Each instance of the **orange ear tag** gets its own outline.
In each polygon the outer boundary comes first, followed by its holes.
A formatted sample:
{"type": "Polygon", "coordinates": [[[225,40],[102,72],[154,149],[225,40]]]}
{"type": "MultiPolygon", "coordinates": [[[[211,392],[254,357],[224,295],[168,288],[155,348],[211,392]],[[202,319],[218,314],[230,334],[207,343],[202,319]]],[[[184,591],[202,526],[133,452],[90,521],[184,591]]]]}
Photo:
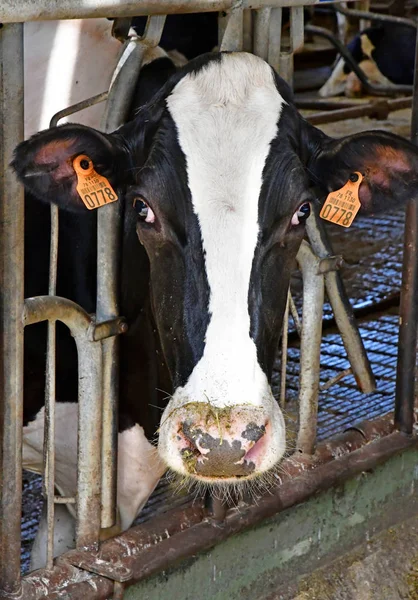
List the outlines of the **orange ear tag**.
{"type": "Polygon", "coordinates": [[[361,206],[359,198],[359,188],[364,176],[360,172],[355,172],[350,175],[350,178],[344,186],[338,190],[329,193],[320,213],[320,217],[335,224],[345,227],[350,227],[361,206]]]}
{"type": "Polygon", "coordinates": [[[73,161],[73,167],[77,175],[78,182],[76,187],[77,191],[86,207],[90,210],[99,208],[105,205],[118,200],[118,197],[107,179],[96,172],[92,160],[86,155],[79,155],[73,161]]]}

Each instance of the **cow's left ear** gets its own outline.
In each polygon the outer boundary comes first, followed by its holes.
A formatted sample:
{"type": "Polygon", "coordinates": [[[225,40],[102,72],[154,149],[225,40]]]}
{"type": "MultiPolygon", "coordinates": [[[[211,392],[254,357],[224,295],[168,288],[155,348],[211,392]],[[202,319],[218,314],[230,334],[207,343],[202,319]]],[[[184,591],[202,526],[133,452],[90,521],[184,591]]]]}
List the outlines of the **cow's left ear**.
{"type": "Polygon", "coordinates": [[[305,123],[303,146],[303,152],[308,175],[312,182],[324,190],[324,194],[340,189],[348,180],[351,174],[356,171],[362,173],[363,179],[359,189],[359,196],[362,212],[376,212],[385,210],[410,198],[418,195],[418,148],[410,142],[396,135],[382,131],[370,131],[356,134],[339,139],[330,138],[314,127],[305,123]]]}

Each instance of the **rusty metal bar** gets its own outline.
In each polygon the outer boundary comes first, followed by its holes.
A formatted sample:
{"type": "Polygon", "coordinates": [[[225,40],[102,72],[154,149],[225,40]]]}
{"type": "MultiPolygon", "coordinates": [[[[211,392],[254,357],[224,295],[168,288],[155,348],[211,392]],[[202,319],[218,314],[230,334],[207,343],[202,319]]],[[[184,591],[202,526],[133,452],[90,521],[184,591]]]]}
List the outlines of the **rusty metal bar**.
{"type": "Polygon", "coordinates": [[[15,146],[23,139],[23,26],[18,24],[4,25],[0,30],[0,324],[0,532],[0,588],[9,594],[18,593],[21,585],[20,572],[20,531],[22,491],[23,364],[23,333],[22,314],[24,290],[24,201],[23,190],[9,166],[15,146]]]}
{"type": "MultiPolygon", "coordinates": [[[[390,413],[373,421],[367,421],[349,429],[334,439],[325,441],[318,445],[314,456],[296,454],[284,461],[282,471],[271,491],[252,506],[241,506],[239,512],[231,509],[221,527],[212,519],[205,519],[205,513],[199,501],[185,508],[173,510],[132,529],[117,537],[103,543],[96,558],[111,569],[113,564],[123,564],[133,572],[133,578],[127,585],[172,566],[173,560],[181,560],[213,546],[232,534],[254,525],[307,498],[318,491],[326,489],[365,470],[371,469],[403,450],[417,446],[417,439],[398,433],[393,434],[393,417],[390,413]]],[[[13,600],[40,600],[46,597],[56,600],[64,600],[71,593],[71,599],[107,600],[111,595],[113,584],[109,579],[95,575],[87,576],[87,580],[79,583],[80,571],[67,562],[66,558],[77,563],[85,554],[77,551],[70,551],[58,559],[53,572],[42,570],[23,579],[23,592],[13,600]]]]}
{"type": "MultiPolygon", "coordinates": [[[[184,0],[120,0],[71,0],[38,0],[34,2],[26,2],[17,4],[15,0],[2,0],[0,7],[0,23],[42,20],[77,19],[99,17],[130,17],[154,14],[158,15],[162,14],[227,11],[234,8],[237,4],[236,0],[193,0],[185,2],[184,0]]],[[[257,9],[266,7],[314,5],[320,3],[322,7],[327,2],[340,2],[344,0],[327,0],[321,2],[317,0],[241,0],[239,7],[245,9],[257,9]]]]}
{"type": "Polygon", "coordinates": [[[313,454],[316,440],[318,402],[319,392],[320,362],[320,353],[322,334],[322,318],[324,299],[324,276],[319,272],[320,260],[313,252],[309,244],[303,241],[297,255],[297,262],[302,273],[303,283],[303,297],[300,363],[299,412],[299,426],[297,440],[297,449],[307,454],[313,454]]]}
{"type": "MultiPolygon", "coordinates": [[[[406,209],[405,218],[405,228],[402,282],[400,301],[400,324],[398,349],[395,408],[395,424],[401,431],[411,434],[413,429],[414,404],[415,396],[415,382],[417,363],[418,296],[418,198],[409,198],[406,209]]],[[[418,29],[415,59],[414,92],[412,113],[411,138],[414,143],[418,145],[418,29]]]]}
{"type": "Polygon", "coordinates": [[[79,380],[78,403],[78,452],[77,475],[77,517],[76,538],[77,548],[96,548],[99,540],[100,524],[101,456],[97,449],[101,447],[101,422],[98,417],[102,410],[102,355],[99,343],[92,341],[91,329],[95,326],[92,318],[79,306],[70,300],[54,296],[41,296],[25,300],[23,318],[25,326],[46,320],[61,321],[68,326],[77,344],[79,380]]]}
{"type": "Polygon", "coordinates": [[[306,117],[307,121],[314,125],[330,123],[361,117],[367,116],[381,120],[386,119],[390,112],[411,107],[412,103],[412,97],[410,98],[401,98],[390,100],[380,100],[350,107],[320,112],[306,117]]]}
{"type": "MultiPolygon", "coordinates": [[[[357,384],[364,393],[371,393],[375,388],[375,379],[360,335],[357,327],[353,311],[342,281],[338,271],[330,271],[324,274],[327,294],[334,313],[335,320],[343,341],[357,384]]],[[[322,259],[332,256],[333,252],[322,223],[315,211],[308,220],[306,226],[309,240],[316,254],[322,259]]]]}

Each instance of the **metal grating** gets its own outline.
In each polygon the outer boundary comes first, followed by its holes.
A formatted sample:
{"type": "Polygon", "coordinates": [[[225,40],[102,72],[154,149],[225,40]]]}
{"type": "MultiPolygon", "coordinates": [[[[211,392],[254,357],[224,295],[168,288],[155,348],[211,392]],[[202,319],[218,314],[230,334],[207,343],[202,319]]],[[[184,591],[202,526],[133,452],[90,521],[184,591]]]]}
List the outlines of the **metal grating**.
{"type": "MultiPolygon", "coordinates": [[[[360,392],[352,375],[346,377],[328,390],[320,392],[318,420],[318,440],[329,438],[366,419],[372,419],[391,411],[394,406],[398,330],[398,316],[394,314],[386,314],[361,323],[360,330],[376,379],[377,388],[375,393],[366,395],[360,392]]],[[[321,351],[321,385],[325,384],[328,380],[349,367],[349,365],[341,338],[338,333],[329,333],[324,336],[321,351]]],[[[287,392],[287,411],[289,420],[296,425],[299,367],[299,347],[291,347],[288,351],[287,392]]],[[[278,393],[280,373],[277,369],[274,375],[274,391],[278,393]]]]}

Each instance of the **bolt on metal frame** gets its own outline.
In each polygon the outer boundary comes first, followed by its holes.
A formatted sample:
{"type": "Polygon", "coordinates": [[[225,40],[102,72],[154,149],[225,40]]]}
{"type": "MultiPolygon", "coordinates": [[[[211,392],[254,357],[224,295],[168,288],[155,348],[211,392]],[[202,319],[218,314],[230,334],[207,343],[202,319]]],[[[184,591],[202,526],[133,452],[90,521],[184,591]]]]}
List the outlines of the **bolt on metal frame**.
{"type": "MultiPolygon", "coordinates": [[[[0,555],[8,559],[0,562],[1,597],[19,596],[21,588],[20,562],[21,459],[23,326],[43,320],[60,320],[68,325],[76,338],[80,364],[85,359],[85,387],[80,386],[79,413],[80,427],[89,422],[86,438],[80,442],[79,455],[80,490],[76,498],[78,515],[77,548],[97,547],[100,526],[108,526],[114,519],[115,455],[116,424],[114,420],[114,408],[117,396],[116,378],[117,350],[114,338],[103,339],[123,331],[123,324],[118,317],[117,296],[113,278],[117,262],[110,254],[103,262],[103,279],[98,273],[98,306],[97,323],[79,307],[65,299],[48,296],[23,301],[23,191],[8,168],[14,146],[23,138],[23,85],[22,24],[6,24],[0,32],[0,107],[3,118],[0,131],[0,149],[3,169],[0,174],[1,216],[0,261],[0,305],[3,327],[0,350],[3,357],[1,382],[4,401],[0,405],[1,446],[0,555]],[[101,394],[103,384],[109,395],[102,402],[107,406],[107,424],[102,430],[100,424],[91,433],[92,414],[96,418],[101,409],[101,394]],[[100,520],[100,502],[91,498],[91,491],[100,489],[107,494],[100,520]],[[98,448],[103,441],[102,456],[91,456],[92,439],[98,448]],[[95,363],[90,370],[86,368],[89,358],[95,363]],[[96,470],[101,461],[105,468],[96,470]],[[14,69],[6,68],[13,61],[14,69]]],[[[402,322],[408,334],[404,352],[411,350],[417,317],[414,296],[417,286],[416,263],[416,202],[410,202],[409,236],[406,245],[405,287],[402,322]]],[[[226,16],[222,49],[241,49],[245,39],[246,11],[234,9],[226,16]]],[[[402,369],[403,362],[399,361],[399,372],[407,389],[407,395],[397,396],[397,422],[401,430],[410,432],[412,428],[413,397],[410,393],[411,369],[405,373],[402,369]]],[[[39,18],[49,2],[42,2],[25,8],[32,12],[24,15],[6,0],[0,8],[0,20],[11,21],[22,18],[39,18]]],[[[117,251],[118,221],[117,207],[109,206],[103,209],[99,231],[103,228],[112,241],[111,248],[117,251]]],[[[260,8],[258,28],[259,43],[262,29],[266,32],[265,11],[270,10],[270,18],[281,19],[281,6],[294,6],[300,3],[284,2],[255,2],[260,8]]],[[[142,14],[151,12],[150,2],[124,2],[112,8],[112,14],[124,14],[142,14]]],[[[118,104],[119,98],[114,86],[113,109],[108,111],[104,126],[110,132],[124,119],[124,107],[118,104]]],[[[54,472],[52,442],[54,437],[52,429],[46,439],[47,486],[50,498],[54,472]]],[[[315,265],[316,277],[322,259],[327,258],[319,244],[315,249],[316,257],[303,246],[299,262],[315,265]]],[[[98,1],[95,7],[78,2],[70,16],[103,16],[102,2],[98,1]]],[[[226,10],[231,3],[196,1],[186,11],[216,10],[221,3],[226,10]]],[[[53,420],[53,361],[48,361],[47,392],[50,404],[49,421],[53,420]]],[[[61,10],[70,10],[72,2],[68,0],[48,14],[48,18],[62,18],[61,10]]],[[[142,47],[134,44],[133,53],[137,54],[132,70],[139,69],[142,47]]],[[[273,31],[269,26],[268,58],[274,55],[273,31]]],[[[312,452],[312,429],[302,444],[306,452],[312,452]]],[[[151,32],[155,32],[163,25],[164,17],[155,16],[151,32]]],[[[179,12],[173,3],[162,0],[166,12],[179,12]]],[[[54,349],[53,327],[49,327],[49,346],[54,349]]],[[[307,402],[307,416],[316,410],[314,404],[307,402]]],[[[49,518],[53,517],[53,487],[49,507],[49,518]]],[[[49,292],[54,291],[54,271],[52,267],[49,292]]],[[[322,284],[317,282],[319,307],[322,284]]],[[[120,88],[125,89],[129,82],[123,83],[122,69],[120,88]]],[[[93,100],[104,100],[108,93],[104,93],[93,100]]],[[[75,498],[60,499],[71,505],[75,498]]],[[[369,376],[363,363],[364,375],[366,382],[369,376]]],[[[52,242],[51,257],[57,253],[52,242]]],[[[110,245],[108,236],[103,247],[110,245]]]]}

